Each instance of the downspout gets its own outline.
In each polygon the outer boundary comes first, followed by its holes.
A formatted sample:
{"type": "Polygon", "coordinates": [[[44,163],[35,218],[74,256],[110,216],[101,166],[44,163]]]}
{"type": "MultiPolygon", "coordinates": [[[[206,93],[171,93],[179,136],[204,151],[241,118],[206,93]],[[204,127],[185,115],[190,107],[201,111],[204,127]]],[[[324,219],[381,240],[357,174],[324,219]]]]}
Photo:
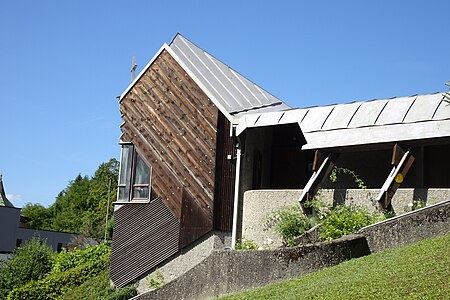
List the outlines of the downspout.
{"type": "Polygon", "coordinates": [[[236,241],[237,223],[238,213],[239,191],[240,175],[241,153],[241,146],[239,142],[236,145],[237,150],[236,151],[236,167],[235,186],[234,197],[233,212],[232,233],[231,248],[235,250],[236,241]]]}

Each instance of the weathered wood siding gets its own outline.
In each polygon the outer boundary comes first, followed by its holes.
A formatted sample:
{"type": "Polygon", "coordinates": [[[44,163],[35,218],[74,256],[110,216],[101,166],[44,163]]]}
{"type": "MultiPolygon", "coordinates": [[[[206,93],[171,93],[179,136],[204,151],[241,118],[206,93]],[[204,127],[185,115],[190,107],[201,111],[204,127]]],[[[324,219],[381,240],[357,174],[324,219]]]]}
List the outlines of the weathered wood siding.
{"type": "Polygon", "coordinates": [[[218,109],[213,103],[167,52],[163,51],[144,75],[121,101],[120,107],[124,122],[121,127],[123,134],[122,140],[133,143],[141,154],[152,166],[152,188],[163,200],[177,218],[181,219],[183,192],[187,193],[212,221],[215,171],[216,135],[218,115],[218,109]]]}
{"type": "Polygon", "coordinates": [[[234,138],[230,137],[230,122],[226,119],[224,115],[220,114],[218,121],[217,149],[216,158],[216,177],[214,215],[214,229],[220,231],[232,231],[233,202],[235,181],[235,157],[236,155],[235,142],[234,138]],[[232,156],[229,159],[228,155],[232,156]]]}

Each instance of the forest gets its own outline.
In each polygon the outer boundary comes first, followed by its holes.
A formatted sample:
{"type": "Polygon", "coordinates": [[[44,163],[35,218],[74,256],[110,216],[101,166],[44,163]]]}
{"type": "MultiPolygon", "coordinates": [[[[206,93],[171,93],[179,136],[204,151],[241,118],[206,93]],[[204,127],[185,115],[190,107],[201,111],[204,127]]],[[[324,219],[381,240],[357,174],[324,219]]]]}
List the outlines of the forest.
{"type": "Polygon", "coordinates": [[[108,193],[110,199],[109,216],[112,215],[112,203],[116,198],[117,182],[119,166],[119,162],[114,158],[100,165],[93,176],[86,176],[79,175],[73,180],[69,182],[68,186],[59,193],[56,198],[54,203],[47,208],[40,204],[27,203],[22,209],[22,215],[27,220],[25,224],[28,228],[57,231],[82,234],[89,237],[96,238],[100,238],[104,236],[106,226],[105,225],[108,199],[108,193]]]}

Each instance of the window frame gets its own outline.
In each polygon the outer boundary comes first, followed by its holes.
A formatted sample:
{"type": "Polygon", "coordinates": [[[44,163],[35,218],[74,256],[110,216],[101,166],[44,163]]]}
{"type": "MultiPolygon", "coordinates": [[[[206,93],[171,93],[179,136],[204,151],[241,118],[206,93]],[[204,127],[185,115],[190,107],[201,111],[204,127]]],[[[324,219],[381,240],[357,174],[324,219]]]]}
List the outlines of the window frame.
{"type": "Polygon", "coordinates": [[[117,198],[114,204],[146,203],[150,202],[151,196],[152,167],[145,158],[145,157],[141,155],[132,142],[121,142],[121,151],[119,172],[119,176],[117,188],[117,198]],[[140,159],[148,169],[148,183],[135,183],[136,175],[137,167],[136,169],[138,159],[140,159]],[[146,198],[139,198],[135,197],[135,189],[140,187],[148,188],[148,193],[146,198]],[[127,157],[127,166],[123,166],[124,160],[124,148],[128,146],[132,154],[127,157]],[[125,175],[125,178],[122,178],[122,174],[125,170],[128,174],[125,175]],[[125,194],[126,198],[124,197],[120,198],[122,194],[125,194]],[[121,194],[121,189],[124,189],[124,193],[122,193],[121,194]]]}

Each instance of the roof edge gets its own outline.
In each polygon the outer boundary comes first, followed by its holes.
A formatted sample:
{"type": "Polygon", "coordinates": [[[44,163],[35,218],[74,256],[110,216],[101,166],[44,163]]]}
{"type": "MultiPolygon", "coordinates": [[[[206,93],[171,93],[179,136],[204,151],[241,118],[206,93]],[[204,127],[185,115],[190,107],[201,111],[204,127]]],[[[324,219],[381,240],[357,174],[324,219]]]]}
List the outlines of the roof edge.
{"type": "Polygon", "coordinates": [[[122,100],[134,86],[140,79],[150,67],[153,63],[159,56],[163,51],[169,49],[169,47],[165,42],[152,58],[140,72],[135,78],[124,91],[120,96],[119,100],[119,104],[122,100]]]}

